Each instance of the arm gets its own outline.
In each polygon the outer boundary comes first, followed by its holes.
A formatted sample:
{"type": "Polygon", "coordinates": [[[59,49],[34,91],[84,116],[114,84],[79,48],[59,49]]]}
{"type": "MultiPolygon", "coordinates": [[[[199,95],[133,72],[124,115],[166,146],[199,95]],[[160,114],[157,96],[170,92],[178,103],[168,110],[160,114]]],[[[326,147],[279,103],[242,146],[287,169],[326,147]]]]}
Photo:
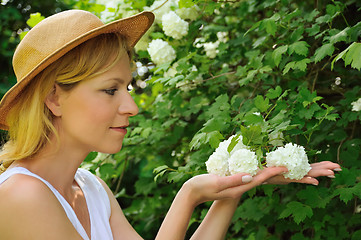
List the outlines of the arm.
{"type": "Polygon", "coordinates": [[[193,211],[196,206],[203,202],[217,200],[213,204],[205,219],[197,230],[192,239],[220,239],[225,235],[234,212],[237,206],[239,200],[243,193],[262,183],[269,178],[287,171],[285,167],[271,167],[263,170],[253,178],[244,178],[245,174],[241,174],[225,177],[221,177],[209,174],[199,175],[192,178],[185,183],[175,198],[164,220],[156,238],[158,240],[166,239],[179,240],[184,239],[189,222],[193,211]],[[252,181],[246,184],[244,183],[252,181]]]}
{"type": "MultiPolygon", "coordinates": [[[[209,211],[199,227],[192,237],[192,239],[224,239],[225,236],[233,215],[237,207],[239,199],[234,199],[217,200],[213,203],[209,211]],[[215,229],[220,228],[217,230],[215,229]]],[[[280,174],[276,175],[276,171],[274,172],[269,172],[269,170],[264,169],[254,177],[252,183],[245,185],[249,188],[252,188],[266,181],[271,184],[287,184],[292,182],[309,184],[318,185],[318,181],[315,177],[326,176],[334,179],[334,171],[341,171],[340,165],[330,162],[326,161],[322,162],[311,164],[312,169],[309,172],[307,176],[300,180],[296,180],[286,179],[280,174]],[[265,175],[264,171],[267,171],[267,175],[265,175]],[[262,178],[259,176],[262,175],[262,178]]]]}

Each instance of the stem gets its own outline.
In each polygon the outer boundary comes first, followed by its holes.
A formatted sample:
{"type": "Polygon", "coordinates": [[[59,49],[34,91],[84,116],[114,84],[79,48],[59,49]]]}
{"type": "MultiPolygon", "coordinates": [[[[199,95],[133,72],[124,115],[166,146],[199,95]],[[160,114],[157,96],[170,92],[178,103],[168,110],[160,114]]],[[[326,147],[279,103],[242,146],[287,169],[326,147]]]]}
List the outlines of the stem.
{"type": "Polygon", "coordinates": [[[157,10],[163,6],[164,4],[168,2],[168,0],[165,0],[162,4],[154,9],[151,10],[151,12],[153,12],[157,10]]]}

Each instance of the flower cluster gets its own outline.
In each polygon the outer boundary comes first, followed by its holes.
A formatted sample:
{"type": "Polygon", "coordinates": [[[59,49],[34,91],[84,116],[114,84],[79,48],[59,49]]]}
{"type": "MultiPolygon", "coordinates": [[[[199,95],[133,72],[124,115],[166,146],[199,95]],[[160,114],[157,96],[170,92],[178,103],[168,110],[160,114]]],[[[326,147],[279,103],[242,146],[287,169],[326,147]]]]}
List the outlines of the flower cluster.
{"type": "Polygon", "coordinates": [[[175,39],[180,39],[188,34],[188,22],[187,22],[183,20],[173,11],[169,11],[169,12],[165,14],[162,16],[162,20],[163,30],[166,35],[174,38],[175,39]]]}
{"type": "Polygon", "coordinates": [[[361,111],[361,98],[360,98],[356,101],[351,103],[352,107],[352,111],[361,111]]]}
{"type": "Polygon", "coordinates": [[[150,42],[147,49],[153,62],[158,65],[173,61],[176,57],[176,53],[174,49],[165,41],[160,39],[155,39],[150,42]]]}
{"type": "Polygon", "coordinates": [[[228,39],[228,33],[226,32],[218,32],[217,35],[218,40],[215,42],[203,42],[206,40],[202,38],[199,38],[195,39],[194,46],[198,48],[199,48],[203,47],[206,53],[206,57],[207,56],[210,58],[215,58],[219,52],[218,47],[221,42],[225,43],[228,39]]]}
{"type": "Polygon", "coordinates": [[[285,177],[291,179],[296,179],[298,180],[303,178],[311,169],[310,165],[308,162],[308,158],[303,147],[291,143],[287,143],[284,147],[280,147],[276,150],[272,152],[266,154],[267,167],[278,166],[285,166],[288,170],[288,172],[284,174],[285,177]]]}
{"type": "Polygon", "coordinates": [[[253,176],[257,173],[258,169],[258,161],[255,153],[251,151],[243,144],[242,140],[242,136],[239,137],[237,143],[230,153],[228,150],[228,148],[232,140],[235,136],[233,135],[228,139],[220,143],[218,147],[212,155],[211,155],[206,163],[207,171],[210,173],[215,174],[221,176],[227,176],[238,173],[248,173],[253,176]]]}
{"type": "Polygon", "coordinates": [[[169,0],[165,2],[164,0],[157,0],[153,2],[153,3],[150,7],[146,7],[142,8],[146,11],[152,11],[155,15],[155,22],[157,23],[161,23],[163,15],[171,11],[171,8],[175,8],[178,7],[178,4],[176,0],[169,0]]]}
{"type": "MultiPolygon", "coordinates": [[[[242,141],[242,136],[240,136],[236,145],[229,153],[228,149],[234,137],[234,135],[228,139],[220,143],[218,147],[209,158],[206,162],[207,171],[212,174],[215,174],[221,176],[227,176],[239,173],[247,173],[253,176],[257,174],[259,162],[255,152],[251,151],[242,141]]],[[[301,180],[311,169],[307,156],[303,147],[288,142],[284,147],[278,147],[276,150],[266,154],[266,163],[267,167],[279,166],[283,166],[287,168],[288,172],[284,174],[285,178],[301,180]]]]}

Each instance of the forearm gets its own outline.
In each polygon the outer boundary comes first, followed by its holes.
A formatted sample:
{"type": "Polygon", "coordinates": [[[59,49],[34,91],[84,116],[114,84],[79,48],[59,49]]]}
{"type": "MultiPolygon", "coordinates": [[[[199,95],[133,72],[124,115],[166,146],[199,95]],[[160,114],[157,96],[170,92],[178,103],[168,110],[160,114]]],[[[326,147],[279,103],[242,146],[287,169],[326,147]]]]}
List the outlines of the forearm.
{"type": "Polygon", "coordinates": [[[193,235],[191,239],[193,240],[202,239],[212,240],[213,239],[217,240],[224,239],[235,211],[239,203],[239,199],[225,199],[223,200],[218,200],[214,201],[211,207],[206,216],[196,231],[193,235]]]}
{"type": "Polygon", "coordinates": [[[190,199],[191,193],[185,188],[183,186],[176,196],[162,224],[160,228],[156,237],[156,240],[184,240],[187,229],[191,217],[195,206],[190,199]]]}

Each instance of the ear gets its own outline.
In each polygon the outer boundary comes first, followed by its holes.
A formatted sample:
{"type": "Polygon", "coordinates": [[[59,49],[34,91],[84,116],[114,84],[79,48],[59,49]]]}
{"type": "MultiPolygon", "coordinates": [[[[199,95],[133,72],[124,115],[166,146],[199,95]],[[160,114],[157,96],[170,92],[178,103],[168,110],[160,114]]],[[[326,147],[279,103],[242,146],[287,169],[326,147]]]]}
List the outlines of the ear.
{"type": "Polygon", "coordinates": [[[53,90],[48,94],[45,100],[45,103],[48,108],[53,114],[55,116],[59,117],[62,115],[60,101],[59,101],[61,89],[60,88],[57,84],[54,84],[53,90]]]}

